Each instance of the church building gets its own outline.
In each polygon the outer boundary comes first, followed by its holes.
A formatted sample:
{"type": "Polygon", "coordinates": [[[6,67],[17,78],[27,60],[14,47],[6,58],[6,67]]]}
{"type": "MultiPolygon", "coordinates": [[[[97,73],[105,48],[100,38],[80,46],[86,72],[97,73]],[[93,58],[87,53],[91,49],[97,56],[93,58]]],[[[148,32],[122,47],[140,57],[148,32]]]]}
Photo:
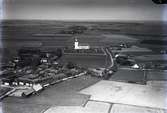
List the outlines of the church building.
{"type": "Polygon", "coordinates": [[[90,49],[90,46],[87,44],[79,44],[78,40],[76,38],[74,44],[74,49],[90,49]]]}

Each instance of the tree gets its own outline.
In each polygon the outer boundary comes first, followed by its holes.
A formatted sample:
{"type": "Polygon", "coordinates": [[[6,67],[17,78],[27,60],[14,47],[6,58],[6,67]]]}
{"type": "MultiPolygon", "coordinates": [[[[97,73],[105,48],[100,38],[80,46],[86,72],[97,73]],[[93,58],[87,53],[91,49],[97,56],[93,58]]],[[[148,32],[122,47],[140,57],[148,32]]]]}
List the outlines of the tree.
{"type": "Polygon", "coordinates": [[[66,66],[68,69],[72,69],[76,67],[76,64],[72,62],[68,62],[66,66]]]}
{"type": "Polygon", "coordinates": [[[59,59],[61,57],[63,53],[62,54],[62,49],[61,48],[57,48],[56,53],[56,54],[58,57],[59,59]]]}

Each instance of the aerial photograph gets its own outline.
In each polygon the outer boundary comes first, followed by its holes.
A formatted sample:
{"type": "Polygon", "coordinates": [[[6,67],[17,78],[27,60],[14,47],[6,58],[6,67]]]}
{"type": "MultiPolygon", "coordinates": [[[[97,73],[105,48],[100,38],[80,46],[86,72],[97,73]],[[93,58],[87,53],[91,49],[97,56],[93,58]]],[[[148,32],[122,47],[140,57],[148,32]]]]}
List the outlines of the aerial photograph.
{"type": "Polygon", "coordinates": [[[0,113],[167,113],[167,0],[0,0],[0,113]]]}

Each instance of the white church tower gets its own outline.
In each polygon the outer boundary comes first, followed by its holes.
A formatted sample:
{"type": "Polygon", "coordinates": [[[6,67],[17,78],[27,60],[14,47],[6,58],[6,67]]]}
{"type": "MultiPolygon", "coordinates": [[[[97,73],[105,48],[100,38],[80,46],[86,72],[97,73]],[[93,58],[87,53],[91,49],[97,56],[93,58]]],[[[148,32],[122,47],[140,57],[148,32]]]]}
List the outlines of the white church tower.
{"type": "Polygon", "coordinates": [[[74,45],[74,49],[79,49],[79,43],[77,39],[75,39],[74,45]]]}

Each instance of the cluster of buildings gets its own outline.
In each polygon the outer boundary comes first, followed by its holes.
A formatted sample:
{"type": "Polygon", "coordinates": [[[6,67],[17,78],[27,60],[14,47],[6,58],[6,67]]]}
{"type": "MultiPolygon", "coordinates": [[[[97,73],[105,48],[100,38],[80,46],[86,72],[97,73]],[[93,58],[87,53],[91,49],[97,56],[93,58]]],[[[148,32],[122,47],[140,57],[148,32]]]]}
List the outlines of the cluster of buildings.
{"type": "Polygon", "coordinates": [[[75,77],[83,75],[87,74],[86,73],[85,69],[76,65],[68,66],[72,64],[65,63],[67,64],[62,64],[58,62],[58,55],[57,55],[53,53],[45,53],[44,57],[39,57],[37,53],[32,52],[32,50],[28,50],[30,51],[28,52],[23,51],[24,55],[20,53],[17,59],[12,59],[12,61],[9,61],[14,65],[4,67],[1,71],[0,75],[2,84],[0,85],[7,87],[11,87],[18,90],[16,90],[10,95],[15,96],[22,96],[22,94],[31,94],[34,92],[42,90],[43,88],[56,83],[62,81],[75,77]],[[35,54],[35,59],[34,57],[35,54]],[[32,61],[34,62],[29,62],[32,61]]]}

